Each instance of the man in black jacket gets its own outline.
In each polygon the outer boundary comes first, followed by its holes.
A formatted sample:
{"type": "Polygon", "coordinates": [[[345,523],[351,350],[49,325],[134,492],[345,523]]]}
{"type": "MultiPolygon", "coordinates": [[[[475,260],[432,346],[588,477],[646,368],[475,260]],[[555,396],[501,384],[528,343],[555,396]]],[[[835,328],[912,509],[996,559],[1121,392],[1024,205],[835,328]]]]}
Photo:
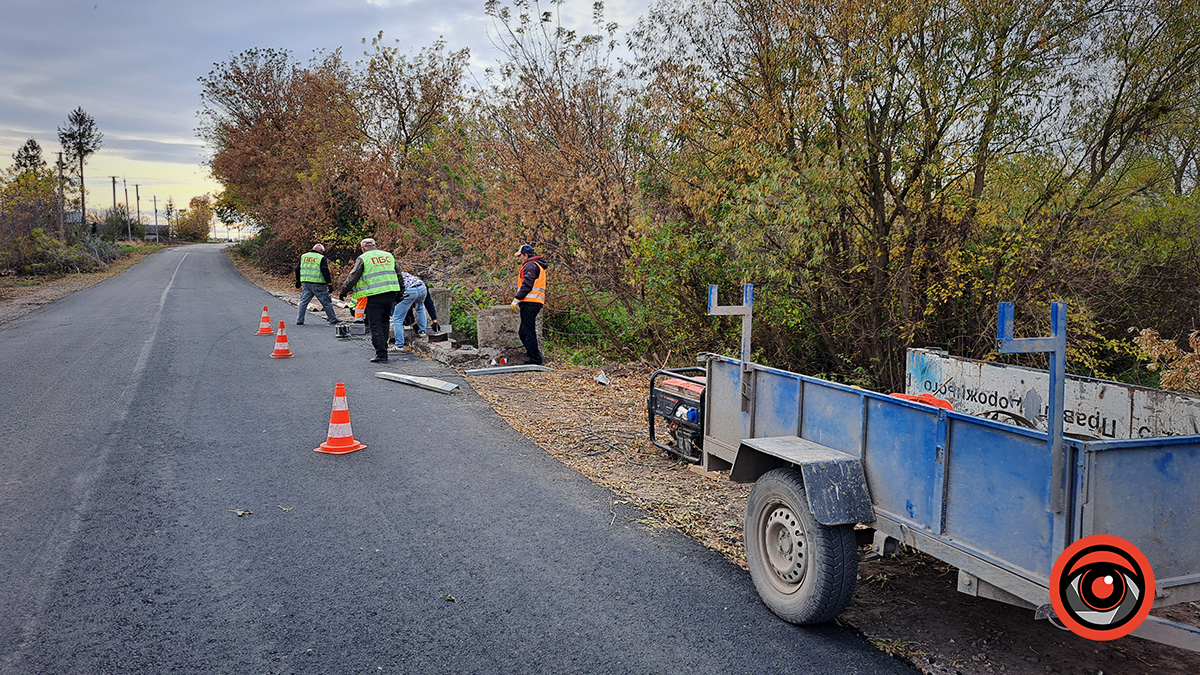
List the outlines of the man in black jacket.
{"type": "Polygon", "coordinates": [[[521,316],[519,336],[528,356],[527,364],[540,365],[544,362],[539,348],[535,325],[536,318],[546,300],[548,262],[537,254],[531,245],[526,244],[521,246],[516,255],[521,259],[522,266],[517,279],[518,289],[511,305],[514,312],[519,312],[521,316]]]}

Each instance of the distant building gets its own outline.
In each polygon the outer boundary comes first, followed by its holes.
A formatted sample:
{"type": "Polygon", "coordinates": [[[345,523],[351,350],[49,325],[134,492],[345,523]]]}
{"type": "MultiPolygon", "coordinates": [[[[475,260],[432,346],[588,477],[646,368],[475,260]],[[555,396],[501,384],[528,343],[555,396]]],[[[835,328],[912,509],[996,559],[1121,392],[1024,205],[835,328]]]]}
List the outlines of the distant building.
{"type": "MultiPolygon", "coordinates": [[[[104,220],[94,213],[89,213],[87,220],[88,225],[87,232],[92,235],[101,235],[107,231],[107,225],[104,220]]],[[[72,212],[64,212],[64,225],[68,230],[77,231],[80,225],[80,212],[70,211],[72,212]]]]}

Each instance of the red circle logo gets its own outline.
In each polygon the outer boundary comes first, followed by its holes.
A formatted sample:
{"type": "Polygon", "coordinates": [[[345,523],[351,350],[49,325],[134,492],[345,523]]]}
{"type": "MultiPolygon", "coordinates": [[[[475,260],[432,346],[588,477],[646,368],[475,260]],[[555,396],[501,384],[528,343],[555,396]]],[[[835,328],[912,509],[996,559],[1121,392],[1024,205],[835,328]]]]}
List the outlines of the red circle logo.
{"type": "Polygon", "coordinates": [[[1050,579],[1051,603],[1058,617],[1069,630],[1083,637],[1094,640],[1110,640],[1127,635],[1139,626],[1149,613],[1153,603],[1155,586],[1153,572],[1147,558],[1136,546],[1121,538],[1110,535],[1093,535],[1075,542],[1056,559],[1050,579]]]}

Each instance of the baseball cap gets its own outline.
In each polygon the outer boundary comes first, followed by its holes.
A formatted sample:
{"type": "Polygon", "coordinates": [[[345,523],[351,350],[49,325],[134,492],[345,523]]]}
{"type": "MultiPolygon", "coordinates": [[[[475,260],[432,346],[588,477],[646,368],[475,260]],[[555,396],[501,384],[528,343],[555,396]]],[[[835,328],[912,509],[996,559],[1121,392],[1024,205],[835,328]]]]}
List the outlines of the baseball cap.
{"type": "Polygon", "coordinates": [[[360,241],[360,246],[365,246],[369,245],[374,246],[376,241],[372,238],[365,238],[360,241]]]}
{"type": "Polygon", "coordinates": [[[526,244],[523,244],[515,255],[535,255],[535,250],[533,246],[526,244]]]}

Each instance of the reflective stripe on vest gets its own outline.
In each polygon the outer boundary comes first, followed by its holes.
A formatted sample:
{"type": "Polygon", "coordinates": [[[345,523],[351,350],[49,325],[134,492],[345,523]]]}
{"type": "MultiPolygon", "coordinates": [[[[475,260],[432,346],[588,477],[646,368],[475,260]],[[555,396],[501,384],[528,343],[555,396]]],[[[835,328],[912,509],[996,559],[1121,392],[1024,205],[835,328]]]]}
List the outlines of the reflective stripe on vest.
{"type": "Polygon", "coordinates": [[[401,287],[395,269],[395,260],[391,253],[379,250],[373,250],[362,254],[359,258],[363,263],[363,272],[353,291],[357,297],[375,295],[391,291],[400,291],[401,287]]]}
{"type": "Polygon", "coordinates": [[[320,271],[320,266],[323,256],[315,251],[311,251],[301,256],[300,263],[300,281],[303,283],[315,283],[322,284],[327,283],[320,271]]]}
{"type": "MultiPolygon", "coordinates": [[[[547,274],[547,268],[538,265],[539,273],[530,291],[520,302],[532,302],[544,304],[546,300],[547,274]]],[[[523,277],[524,265],[518,275],[518,279],[517,283],[518,291],[523,283],[523,277]]]]}

